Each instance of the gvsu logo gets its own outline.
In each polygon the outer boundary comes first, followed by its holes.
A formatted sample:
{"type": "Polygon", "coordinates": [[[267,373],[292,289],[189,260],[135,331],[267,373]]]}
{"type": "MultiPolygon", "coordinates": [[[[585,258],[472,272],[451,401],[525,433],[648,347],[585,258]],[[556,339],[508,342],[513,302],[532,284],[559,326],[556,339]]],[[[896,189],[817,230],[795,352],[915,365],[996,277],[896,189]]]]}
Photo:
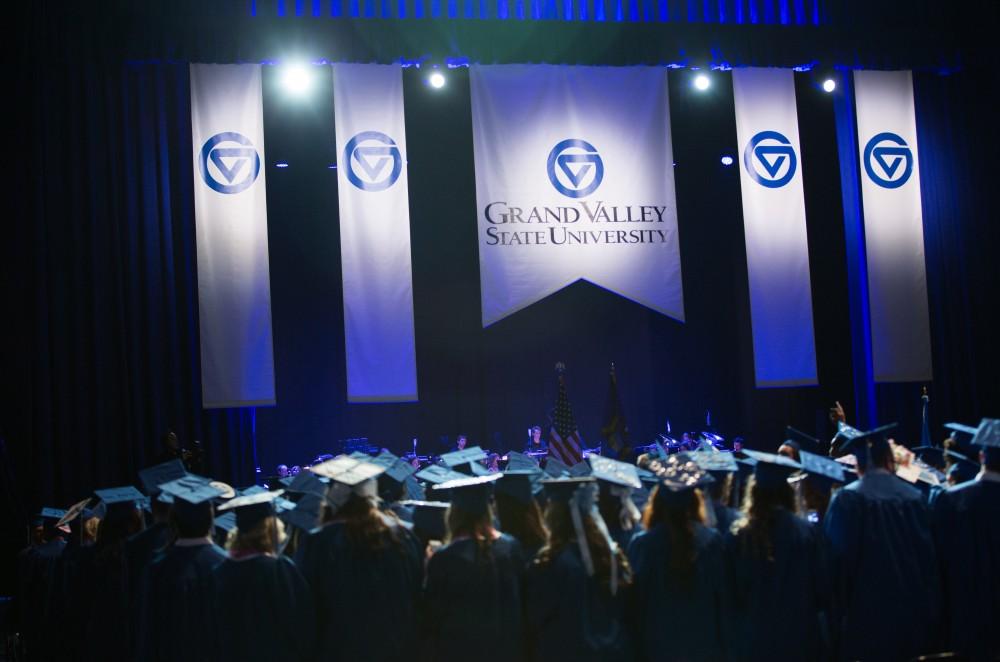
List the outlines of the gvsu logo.
{"type": "Polygon", "coordinates": [[[344,150],[343,160],[347,164],[346,173],[348,180],[358,188],[365,191],[375,192],[387,189],[397,181],[402,171],[402,158],[397,145],[388,135],[375,131],[364,131],[351,138],[344,150]]]}
{"type": "Polygon", "coordinates": [[[869,140],[864,150],[863,163],[868,176],[873,182],[882,187],[892,189],[901,187],[911,176],[913,165],[913,155],[905,140],[897,134],[889,132],[884,132],[876,135],[869,140]]]}
{"type": "Polygon", "coordinates": [[[254,183],[260,172],[260,157],[252,142],[245,136],[236,132],[222,132],[213,136],[206,141],[201,151],[199,162],[201,175],[206,184],[215,191],[225,194],[235,194],[244,191],[254,183]]]}
{"type": "Polygon", "coordinates": [[[604,174],[603,162],[595,147],[586,141],[578,139],[566,139],[556,144],[550,152],[547,162],[547,171],[549,179],[557,191],[570,198],[582,198],[594,192],[601,184],[604,174]]]}
{"type": "Polygon", "coordinates": [[[776,131],[763,131],[756,134],[748,143],[744,152],[744,165],[751,178],[760,185],[770,188],[778,188],[787,184],[795,174],[797,167],[797,158],[794,150],[788,138],[776,131]]]}

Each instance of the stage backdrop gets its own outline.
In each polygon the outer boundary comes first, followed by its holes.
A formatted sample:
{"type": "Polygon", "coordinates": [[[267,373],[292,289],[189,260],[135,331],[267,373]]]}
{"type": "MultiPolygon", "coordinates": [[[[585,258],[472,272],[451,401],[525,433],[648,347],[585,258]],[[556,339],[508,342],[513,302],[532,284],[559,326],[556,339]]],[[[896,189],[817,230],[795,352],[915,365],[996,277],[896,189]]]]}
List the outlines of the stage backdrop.
{"type": "Polygon", "coordinates": [[[666,69],[658,67],[572,67],[537,65],[472,66],[471,71],[473,129],[483,326],[487,326],[581,279],[586,280],[683,322],[684,313],[666,69]]]}

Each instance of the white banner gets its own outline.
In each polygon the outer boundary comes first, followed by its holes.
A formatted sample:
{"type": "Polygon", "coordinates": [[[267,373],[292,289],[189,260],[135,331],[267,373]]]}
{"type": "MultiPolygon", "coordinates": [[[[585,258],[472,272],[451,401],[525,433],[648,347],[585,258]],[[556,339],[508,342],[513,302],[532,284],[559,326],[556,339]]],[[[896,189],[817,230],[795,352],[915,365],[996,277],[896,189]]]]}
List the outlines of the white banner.
{"type": "Polygon", "coordinates": [[[750,68],[733,70],[733,80],[738,141],[741,152],[741,182],[756,379],[757,387],[815,385],[817,380],[807,235],[794,80],[792,70],[750,68]]]}
{"type": "Polygon", "coordinates": [[[417,400],[417,389],[404,114],[401,68],[397,65],[335,64],[333,68],[338,164],[338,188],[343,280],[348,402],[397,402],[417,400]]]}
{"type": "Polygon", "coordinates": [[[537,65],[472,66],[471,71],[472,106],[483,320],[485,327],[575,282],[581,278],[679,320],[684,320],[666,70],[661,67],[584,67],[537,65]]]}
{"type": "Polygon", "coordinates": [[[929,322],[917,140],[911,72],[856,71],[854,75],[861,185],[868,278],[874,379],[879,382],[927,381],[932,377],[929,322]]]}
{"type": "Polygon", "coordinates": [[[190,64],[195,204],[202,387],[204,408],[273,405],[275,401],[269,274],[261,73],[260,65],[222,65],[190,64]]]}

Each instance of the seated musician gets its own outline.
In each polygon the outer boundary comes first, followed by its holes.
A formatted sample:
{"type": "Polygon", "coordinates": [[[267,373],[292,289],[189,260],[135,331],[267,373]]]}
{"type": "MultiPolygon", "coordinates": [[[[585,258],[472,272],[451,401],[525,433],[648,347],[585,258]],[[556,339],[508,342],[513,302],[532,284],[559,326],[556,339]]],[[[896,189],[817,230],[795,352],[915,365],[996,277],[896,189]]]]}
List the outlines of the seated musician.
{"type": "Polygon", "coordinates": [[[541,453],[549,451],[545,439],[542,439],[540,426],[536,425],[530,429],[530,439],[525,449],[525,453],[541,453]]]}

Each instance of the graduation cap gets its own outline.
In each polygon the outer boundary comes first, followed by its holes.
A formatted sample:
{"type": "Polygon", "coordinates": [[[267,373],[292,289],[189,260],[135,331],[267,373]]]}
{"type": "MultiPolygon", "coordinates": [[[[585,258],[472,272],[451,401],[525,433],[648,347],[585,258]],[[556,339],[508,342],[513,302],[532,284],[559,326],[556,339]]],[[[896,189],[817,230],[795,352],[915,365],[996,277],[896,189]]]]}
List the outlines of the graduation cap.
{"type": "Polygon", "coordinates": [[[808,452],[817,453],[823,450],[823,445],[820,440],[797,429],[791,426],[786,426],[786,443],[794,442],[796,446],[799,450],[805,449],[808,452]]]}
{"type": "Polygon", "coordinates": [[[980,468],[979,463],[970,459],[963,455],[953,451],[948,452],[951,463],[947,471],[947,477],[955,483],[963,483],[974,479],[980,468]]]}
{"type": "Polygon", "coordinates": [[[570,476],[570,468],[564,463],[551,455],[546,459],[546,464],[543,470],[547,474],[552,477],[563,477],[570,476]]]}
{"type": "Polygon", "coordinates": [[[988,462],[992,462],[1000,453],[1000,419],[995,419],[983,418],[971,441],[971,445],[981,447],[988,462]]]}
{"type": "Polygon", "coordinates": [[[476,467],[484,471],[486,469],[477,463],[487,458],[488,454],[479,446],[475,446],[443,454],[439,457],[446,467],[456,471],[463,471],[467,465],[469,472],[476,472],[476,467]]]}
{"type": "Polygon", "coordinates": [[[211,479],[192,474],[188,475],[160,485],[161,494],[160,499],[169,503],[173,503],[176,508],[185,504],[197,506],[205,503],[209,503],[223,494],[221,489],[212,485],[211,479]]]}
{"type": "Polygon", "coordinates": [[[596,482],[596,478],[592,476],[579,476],[575,477],[567,477],[543,479],[541,483],[545,492],[546,496],[550,501],[558,503],[567,503],[574,498],[580,488],[589,485],[594,485],[596,482]]]}
{"type": "Polygon", "coordinates": [[[591,455],[588,459],[592,477],[602,482],[638,489],[642,487],[639,475],[634,465],[597,455],[591,455]]]}
{"type": "Polygon", "coordinates": [[[55,525],[57,528],[70,523],[79,516],[83,514],[90,501],[90,497],[88,497],[71,506],[64,514],[55,525]]]}
{"type": "Polygon", "coordinates": [[[303,495],[295,504],[293,509],[281,508],[277,515],[284,523],[308,533],[319,527],[323,501],[323,496],[309,493],[303,495]]]}
{"type": "Polygon", "coordinates": [[[418,481],[415,476],[411,475],[403,481],[403,493],[405,498],[409,500],[424,500],[426,495],[424,487],[418,481]]]}
{"type": "Polygon", "coordinates": [[[231,499],[237,495],[237,491],[230,485],[222,481],[215,480],[211,480],[209,484],[214,487],[220,490],[219,499],[231,499]]]}
{"type": "Polygon", "coordinates": [[[54,526],[58,526],[59,524],[65,516],[67,512],[66,510],[48,507],[43,507],[38,516],[45,522],[51,523],[54,526]]]}
{"type": "Polygon", "coordinates": [[[791,474],[802,469],[802,465],[794,460],[783,455],[750,450],[745,450],[744,453],[755,460],[754,473],[757,484],[767,487],[775,487],[785,483],[791,474]]]}
{"type": "Polygon", "coordinates": [[[705,453],[699,452],[692,455],[693,459],[701,469],[715,475],[734,473],[739,469],[736,460],[730,452],[715,452],[705,453]]]}
{"type": "Polygon", "coordinates": [[[373,457],[367,454],[361,451],[353,451],[346,457],[350,457],[352,459],[363,461],[371,461],[373,457]]]}
{"type": "Polygon", "coordinates": [[[223,538],[237,529],[237,523],[236,514],[233,512],[227,512],[214,519],[214,526],[217,531],[223,538]]]}
{"type": "Polygon", "coordinates": [[[950,422],[943,425],[947,429],[951,431],[951,436],[959,446],[968,446],[977,433],[978,428],[976,427],[954,422],[950,422]]]}
{"type": "Polygon", "coordinates": [[[827,457],[806,451],[800,451],[800,461],[801,469],[808,474],[832,483],[845,483],[844,469],[844,465],[837,461],[827,457]]]}
{"type": "Polygon", "coordinates": [[[124,510],[136,507],[137,503],[142,500],[143,494],[133,486],[129,485],[120,487],[95,490],[95,495],[107,506],[108,510],[124,510]]]}
{"type": "Polygon", "coordinates": [[[542,471],[537,462],[532,457],[517,451],[509,451],[507,454],[507,462],[506,469],[507,471],[528,469],[532,469],[538,471],[542,471]]]}
{"type": "Polygon", "coordinates": [[[385,467],[372,463],[369,458],[365,460],[356,459],[349,456],[340,456],[314,466],[310,470],[320,476],[325,476],[331,481],[326,494],[327,501],[336,508],[343,506],[353,494],[362,497],[376,497],[377,477],[385,472],[385,467]]]}
{"type": "Polygon", "coordinates": [[[433,484],[440,484],[449,481],[462,479],[467,477],[466,475],[438,465],[429,465],[429,466],[415,473],[415,477],[428,483],[433,484]]]}
{"type": "MultiPolygon", "coordinates": [[[[267,488],[256,484],[251,486],[244,488],[239,491],[239,496],[251,496],[263,493],[268,492],[267,488]]],[[[222,489],[222,486],[228,487],[230,486],[224,484],[220,485],[214,481],[212,484],[222,489]]],[[[233,498],[231,497],[226,497],[222,494],[222,498],[233,498]]],[[[233,495],[235,497],[235,491],[233,495]]]]}
{"type": "Polygon", "coordinates": [[[709,473],[701,469],[690,453],[682,452],[662,458],[653,459],[647,468],[657,476],[661,488],[657,495],[681,494],[689,490],[715,482],[709,473]]]}
{"type": "Polygon", "coordinates": [[[139,477],[142,487],[146,494],[155,497],[159,495],[160,491],[160,485],[182,477],[188,474],[182,460],[176,459],[167,462],[155,465],[139,471],[139,477]]]}
{"type": "Polygon", "coordinates": [[[405,500],[399,504],[413,509],[413,525],[419,537],[428,540],[444,540],[447,536],[446,515],[448,507],[447,502],[416,500],[405,500]]]}
{"type": "Polygon", "coordinates": [[[450,490],[451,502],[454,507],[474,515],[487,512],[489,501],[493,491],[493,483],[501,478],[503,474],[496,473],[486,476],[466,477],[462,479],[448,481],[434,486],[433,490],[450,490]]]}
{"type": "Polygon", "coordinates": [[[219,507],[218,512],[235,511],[238,529],[246,530],[254,526],[268,517],[276,514],[275,501],[283,494],[284,490],[267,491],[265,490],[251,494],[235,497],[219,507]]]}
{"type": "Polygon", "coordinates": [[[584,477],[592,474],[591,466],[585,461],[581,461],[569,468],[570,477],[584,477]]]}
{"type": "Polygon", "coordinates": [[[859,466],[863,469],[867,464],[870,457],[870,449],[876,447],[887,450],[888,446],[887,433],[897,428],[898,423],[890,423],[859,434],[849,438],[842,448],[846,452],[854,454],[859,466]]]}
{"type": "Polygon", "coordinates": [[[302,471],[297,474],[278,481],[283,484],[288,492],[302,494],[311,494],[323,497],[326,493],[329,479],[322,477],[311,471],[302,471]]]}

